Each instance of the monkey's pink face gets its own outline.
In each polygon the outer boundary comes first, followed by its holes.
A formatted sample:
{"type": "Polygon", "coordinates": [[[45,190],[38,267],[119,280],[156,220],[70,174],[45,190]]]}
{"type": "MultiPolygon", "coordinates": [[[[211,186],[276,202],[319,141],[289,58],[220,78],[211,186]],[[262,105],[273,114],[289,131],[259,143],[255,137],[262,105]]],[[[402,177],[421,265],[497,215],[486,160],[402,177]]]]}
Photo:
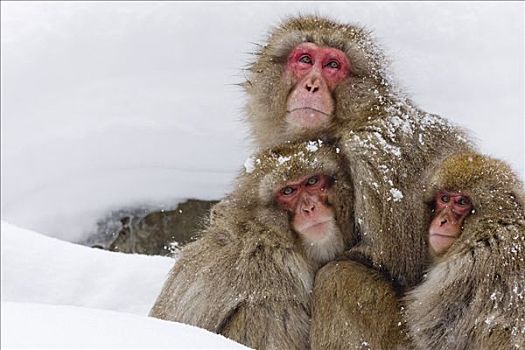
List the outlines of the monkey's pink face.
{"type": "Polygon", "coordinates": [[[460,236],[464,219],[469,215],[472,210],[473,206],[468,195],[444,191],[439,191],[435,197],[435,215],[431,223],[429,230],[429,243],[434,253],[439,254],[444,253],[454,242],[460,236]]]}
{"type": "Polygon", "coordinates": [[[301,43],[289,55],[286,68],[286,76],[291,77],[295,84],[287,100],[287,113],[286,120],[288,125],[292,130],[318,128],[326,125],[331,121],[335,103],[332,94],[335,88],[345,79],[349,76],[350,63],[346,55],[340,50],[328,47],[320,47],[312,43],[301,43]]]}
{"type": "Polygon", "coordinates": [[[292,226],[296,232],[304,236],[310,241],[315,241],[320,240],[332,232],[335,219],[334,210],[328,205],[328,196],[332,183],[330,177],[323,175],[313,175],[304,177],[296,181],[290,182],[277,191],[276,198],[280,206],[292,214],[292,226]]]}

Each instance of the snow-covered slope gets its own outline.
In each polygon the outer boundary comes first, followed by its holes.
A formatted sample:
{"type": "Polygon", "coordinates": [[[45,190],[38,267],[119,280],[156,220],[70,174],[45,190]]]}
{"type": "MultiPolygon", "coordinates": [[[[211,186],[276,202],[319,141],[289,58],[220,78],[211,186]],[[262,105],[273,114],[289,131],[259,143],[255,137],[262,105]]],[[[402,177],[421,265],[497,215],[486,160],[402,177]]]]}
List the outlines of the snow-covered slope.
{"type": "Polygon", "coordinates": [[[73,305],[127,312],[142,315],[147,314],[160,290],[168,272],[175,260],[170,258],[140,255],[133,255],[111,252],[82,246],[52,238],[2,222],[1,231],[1,244],[2,248],[1,261],[1,284],[2,300],[24,302],[73,305]]]}
{"type": "Polygon", "coordinates": [[[248,349],[245,347],[224,337],[193,326],[123,313],[72,306],[6,302],[2,302],[1,345],[3,349],[10,348],[43,348],[52,349],[63,348],[67,349],[80,348],[145,348],[149,349],[160,348],[185,349],[248,349]]]}
{"type": "Polygon", "coordinates": [[[123,254],[99,250],[61,241],[2,222],[1,228],[2,262],[1,271],[2,303],[1,342],[2,348],[28,347],[33,348],[163,348],[182,348],[235,349],[244,347],[219,335],[213,334],[205,330],[178,323],[163,321],[146,317],[160,290],[167,274],[175,260],[170,258],[123,254]]]}

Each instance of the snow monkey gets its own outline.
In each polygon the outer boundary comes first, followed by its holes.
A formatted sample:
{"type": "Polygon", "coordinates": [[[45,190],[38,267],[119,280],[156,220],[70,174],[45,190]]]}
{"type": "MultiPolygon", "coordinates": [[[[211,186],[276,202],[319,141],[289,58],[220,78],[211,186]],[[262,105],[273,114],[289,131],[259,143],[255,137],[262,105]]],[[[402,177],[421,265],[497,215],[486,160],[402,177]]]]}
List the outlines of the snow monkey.
{"type": "Polygon", "coordinates": [[[420,349],[474,349],[478,350],[501,349],[525,349],[525,199],[522,185],[507,165],[500,161],[472,153],[464,153],[446,159],[431,180],[429,199],[433,215],[428,231],[429,247],[433,262],[424,282],[408,293],[407,317],[413,339],[420,349]]]}
{"type": "Polygon", "coordinates": [[[395,86],[388,71],[386,59],[368,32],[358,26],[342,24],[320,17],[308,16],[288,19],[270,33],[266,43],[257,50],[255,62],[248,68],[247,80],[244,85],[248,97],[246,112],[254,140],[259,147],[273,146],[290,140],[311,139],[333,140],[338,146],[348,165],[346,172],[351,175],[354,187],[354,196],[348,197],[347,202],[354,201],[356,230],[359,242],[345,254],[346,259],[329,263],[318,272],[315,280],[313,301],[311,341],[313,349],[369,347],[375,349],[391,349],[404,339],[402,327],[398,326],[401,315],[392,315],[391,310],[400,310],[399,298],[407,287],[412,287],[421,280],[427,249],[425,235],[426,214],[421,191],[423,171],[450,154],[473,148],[463,133],[444,119],[420,110],[395,86]]]}
{"type": "Polygon", "coordinates": [[[203,231],[203,237],[183,249],[150,313],[153,317],[186,323],[208,329],[256,349],[309,349],[310,302],[314,276],[317,269],[353,244],[353,214],[352,187],[342,168],[337,150],[320,141],[284,145],[264,151],[249,159],[234,191],[212,209],[209,226],[203,231]]]}

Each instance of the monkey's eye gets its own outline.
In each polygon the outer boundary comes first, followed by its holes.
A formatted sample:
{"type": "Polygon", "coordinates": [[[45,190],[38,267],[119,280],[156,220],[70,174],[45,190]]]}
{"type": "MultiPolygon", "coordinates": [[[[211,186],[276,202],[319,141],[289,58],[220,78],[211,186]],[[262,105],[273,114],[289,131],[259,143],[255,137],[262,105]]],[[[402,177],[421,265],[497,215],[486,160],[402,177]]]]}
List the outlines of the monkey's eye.
{"type": "Polygon", "coordinates": [[[462,206],[467,206],[471,205],[471,202],[469,198],[464,196],[462,196],[458,199],[457,203],[462,206]]]}
{"type": "Polygon", "coordinates": [[[340,67],[340,66],[339,62],[338,62],[334,60],[333,60],[329,62],[324,66],[326,67],[334,69],[339,69],[340,67]]]}
{"type": "Polygon", "coordinates": [[[450,199],[450,197],[448,195],[444,194],[440,197],[440,200],[444,203],[448,203],[450,199]]]}
{"type": "Polygon", "coordinates": [[[310,56],[305,54],[305,55],[300,56],[298,61],[302,63],[308,64],[312,64],[313,62],[311,57],[310,56]]]}
{"type": "Polygon", "coordinates": [[[319,182],[319,180],[317,176],[312,176],[314,177],[310,177],[307,181],[307,185],[309,186],[312,186],[319,182]]]}
{"type": "Polygon", "coordinates": [[[295,189],[289,186],[286,187],[281,190],[281,193],[286,196],[290,195],[295,192],[295,189]]]}

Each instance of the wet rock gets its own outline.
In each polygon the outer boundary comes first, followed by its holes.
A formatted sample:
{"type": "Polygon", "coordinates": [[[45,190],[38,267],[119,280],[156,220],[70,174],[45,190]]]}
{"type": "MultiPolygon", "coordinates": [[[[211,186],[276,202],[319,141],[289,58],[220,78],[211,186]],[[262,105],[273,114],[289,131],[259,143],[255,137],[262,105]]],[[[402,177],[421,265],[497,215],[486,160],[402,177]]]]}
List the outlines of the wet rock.
{"type": "Polygon", "coordinates": [[[112,214],[113,220],[107,220],[99,224],[98,241],[92,239],[91,246],[119,252],[152,255],[171,255],[183,246],[197,238],[201,230],[208,222],[210,209],[218,201],[206,201],[191,199],[178,205],[174,210],[149,211],[144,209],[124,210],[112,214]],[[101,242],[101,237],[106,237],[107,242],[101,242]],[[108,242],[107,237],[111,238],[108,242]]]}

